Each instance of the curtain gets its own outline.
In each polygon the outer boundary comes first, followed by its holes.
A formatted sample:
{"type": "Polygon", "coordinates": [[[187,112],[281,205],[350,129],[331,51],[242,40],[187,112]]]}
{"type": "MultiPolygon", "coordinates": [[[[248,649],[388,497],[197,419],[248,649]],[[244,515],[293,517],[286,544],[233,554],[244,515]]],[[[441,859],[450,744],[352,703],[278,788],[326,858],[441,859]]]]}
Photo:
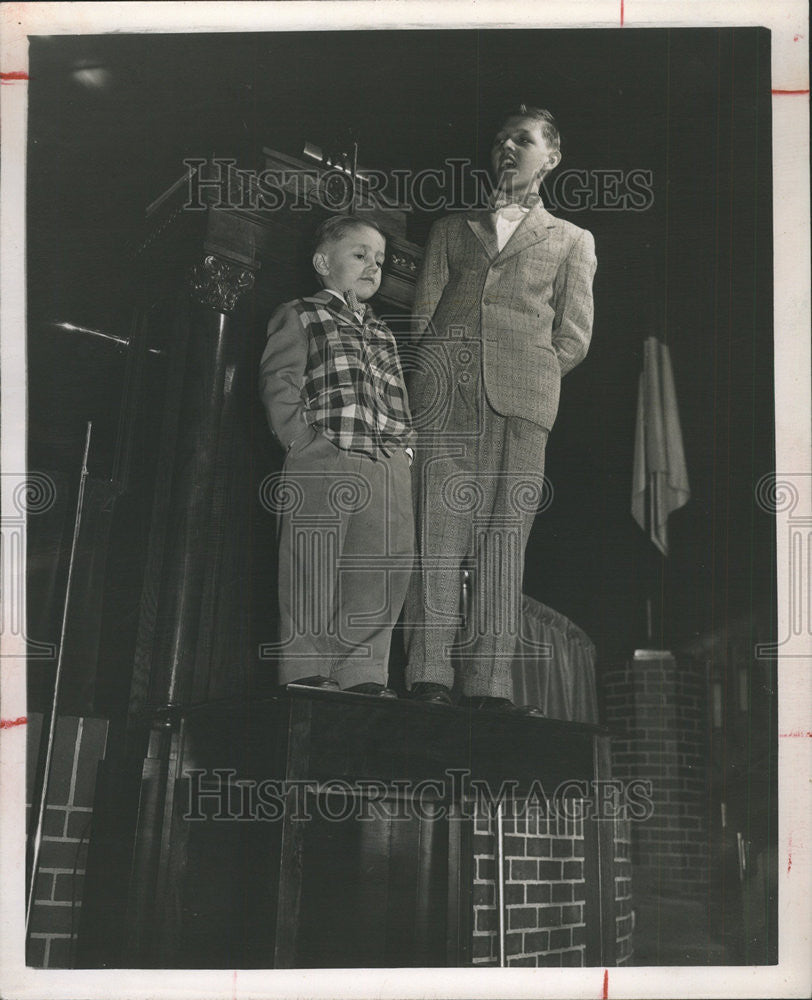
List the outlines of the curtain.
{"type": "Polygon", "coordinates": [[[596,648],[585,632],[560,613],[523,594],[522,607],[522,630],[512,667],[515,704],[538,706],[547,717],[594,724],[599,723],[595,675],[596,648]]]}
{"type": "Polygon", "coordinates": [[[644,369],[639,379],[631,505],[632,515],[663,555],[668,555],[667,521],[670,514],[686,504],[691,496],[683,447],[674,380],[668,346],[649,336],[644,343],[644,369]]]}

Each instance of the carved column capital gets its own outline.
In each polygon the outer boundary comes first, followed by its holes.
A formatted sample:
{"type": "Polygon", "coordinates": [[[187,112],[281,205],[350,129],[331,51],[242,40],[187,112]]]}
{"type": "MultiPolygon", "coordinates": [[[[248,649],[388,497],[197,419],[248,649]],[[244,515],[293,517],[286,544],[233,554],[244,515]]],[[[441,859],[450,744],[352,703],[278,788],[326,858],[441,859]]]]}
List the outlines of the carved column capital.
{"type": "Polygon", "coordinates": [[[206,255],[201,263],[195,266],[190,273],[190,290],[193,298],[201,304],[219,312],[226,313],[233,312],[242,296],[254,287],[254,272],[214,255],[206,255]]]}

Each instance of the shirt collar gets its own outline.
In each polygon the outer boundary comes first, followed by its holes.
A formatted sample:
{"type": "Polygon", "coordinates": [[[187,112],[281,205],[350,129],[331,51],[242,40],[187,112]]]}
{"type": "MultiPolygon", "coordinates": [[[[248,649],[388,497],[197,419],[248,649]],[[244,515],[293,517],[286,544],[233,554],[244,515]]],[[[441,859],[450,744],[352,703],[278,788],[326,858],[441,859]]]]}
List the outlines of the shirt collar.
{"type": "Polygon", "coordinates": [[[320,294],[331,296],[339,300],[345,312],[362,322],[372,319],[374,315],[372,308],[368,303],[359,303],[360,309],[360,313],[354,313],[350,308],[343,294],[335,289],[323,287],[320,294]]]}
{"type": "Polygon", "coordinates": [[[536,193],[530,193],[523,195],[519,200],[512,200],[502,192],[497,190],[490,199],[489,210],[495,212],[510,206],[515,206],[525,214],[540,204],[543,208],[543,203],[540,194],[536,193]]]}

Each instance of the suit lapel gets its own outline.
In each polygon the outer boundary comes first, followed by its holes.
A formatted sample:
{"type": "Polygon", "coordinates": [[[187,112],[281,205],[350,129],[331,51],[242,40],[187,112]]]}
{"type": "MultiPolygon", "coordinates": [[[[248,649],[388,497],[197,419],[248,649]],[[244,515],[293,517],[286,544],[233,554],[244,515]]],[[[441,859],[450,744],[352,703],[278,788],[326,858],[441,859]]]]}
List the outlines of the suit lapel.
{"type": "Polygon", "coordinates": [[[519,225],[503,248],[499,256],[503,260],[511,257],[532,245],[546,240],[549,235],[549,231],[558,225],[557,221],[539,202],[528,214],[519,225]]]}
{"type": "Polygon", "coordinates": [[[544,208],[539,200],[519,225],[501,251],[498,248],[494,218],[490,211],[480,211],[473,217],[466,220],[469,227],[478,239],[490,260],[494,260],[498,257],[503,260],[521,252],[529,246],[547,240],[550,231],[558,225],[558,221],[544,208]]]}
{"type": "Polygon", "coordinates": [[[498,254],[498,246],[494,222],[491,213],[487,211],[480,211],[473,217],[466,220],[469,227],[482,245],[489,259],[494,259],[498,254]]]}

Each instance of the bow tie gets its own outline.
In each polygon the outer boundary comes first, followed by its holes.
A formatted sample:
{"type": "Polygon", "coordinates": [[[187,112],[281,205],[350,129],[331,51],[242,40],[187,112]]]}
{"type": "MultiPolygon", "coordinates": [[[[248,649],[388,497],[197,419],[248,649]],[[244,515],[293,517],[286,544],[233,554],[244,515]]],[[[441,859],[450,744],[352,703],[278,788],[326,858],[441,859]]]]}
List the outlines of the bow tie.
{"type": "Polygon", "coordinates": [[[529,208],[523,206],[518,203],[508,203],[494,208],[494,212],[501,218],[511,221],[516,221],[522,219],[528,213],[529,208]]]}

